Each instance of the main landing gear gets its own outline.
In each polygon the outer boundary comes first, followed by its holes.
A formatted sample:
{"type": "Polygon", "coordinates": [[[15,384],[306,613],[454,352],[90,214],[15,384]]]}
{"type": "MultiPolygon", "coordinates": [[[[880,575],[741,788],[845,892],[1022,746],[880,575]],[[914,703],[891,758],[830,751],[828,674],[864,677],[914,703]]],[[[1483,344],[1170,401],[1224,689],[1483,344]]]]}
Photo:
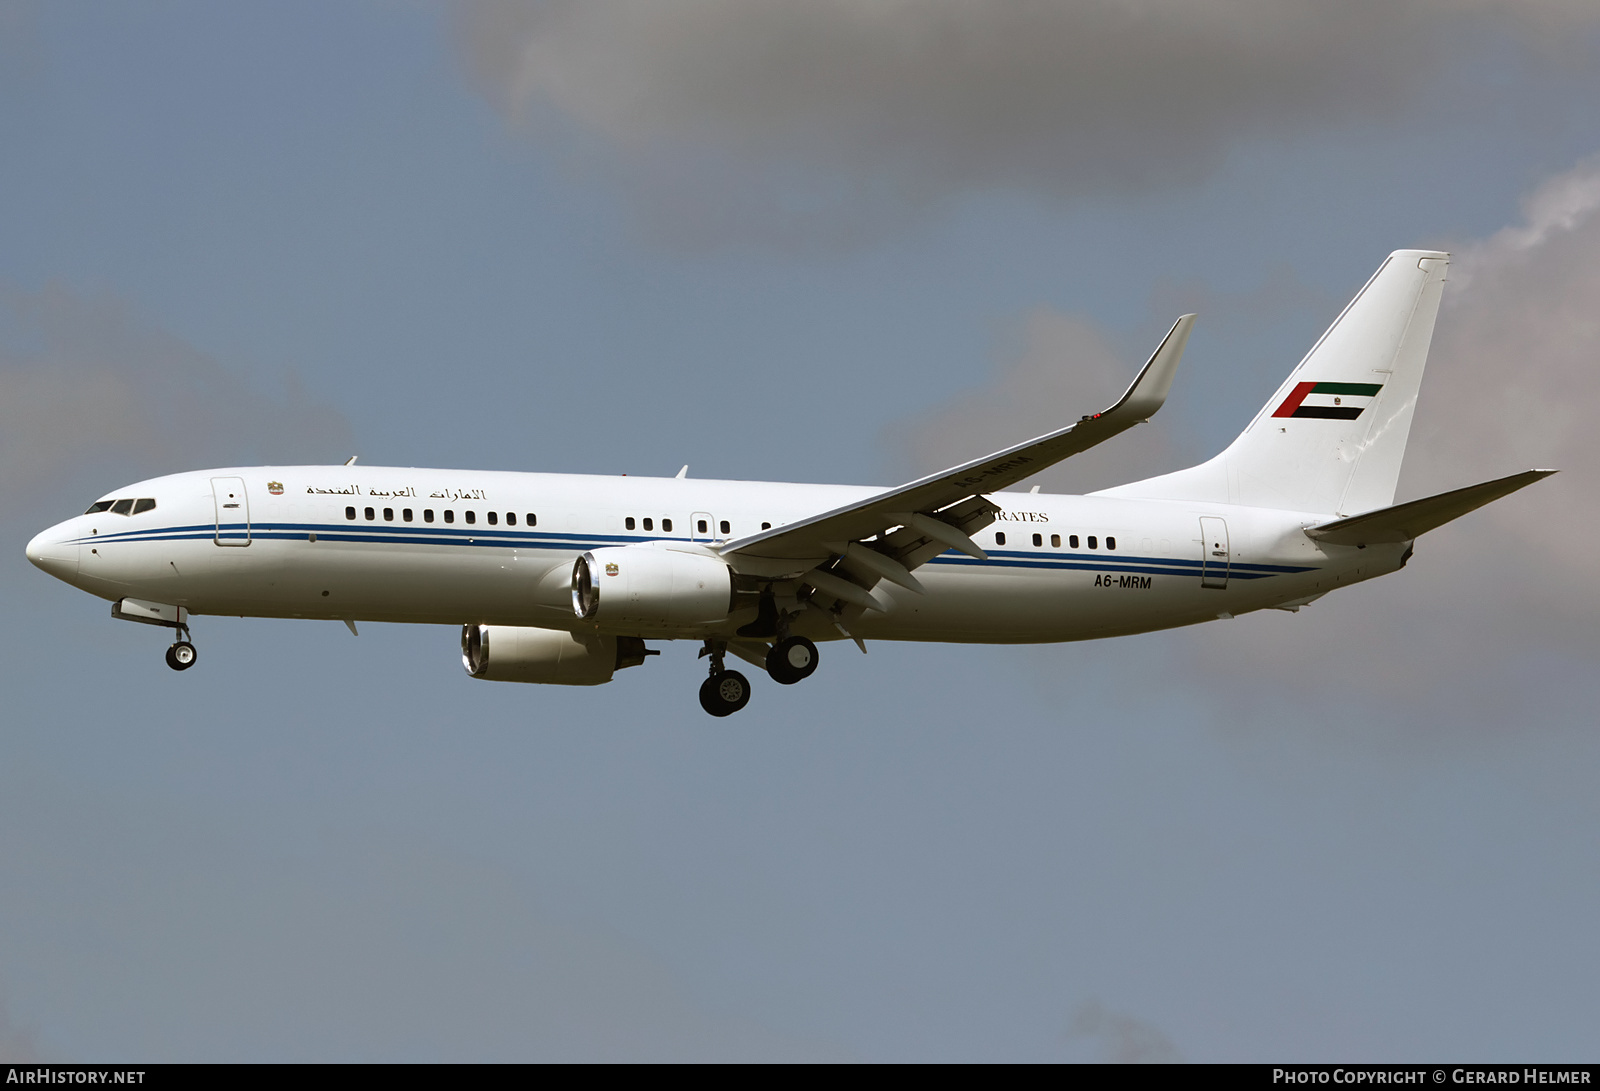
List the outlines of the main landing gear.
{"type": "Polygon", "coordinates": [[[724,717],[743,709],[749,702],[751,690],[748,679],[740,672],[726,668],[724,662],[726,646],[723,642],[708,640],[700,655],[711,657],[709,677],[702,683],[699,692],[699,700],[704,710],[713,716],[724,717]]]}
{"type": "Polygon", "coordinates": [[[770,676],[779,684],[792,685],[810,676],[816,670],[818,663],[818,651],[813,641],[801,636],[790,636],[777,642],[768,653],[765,665],[770,676]]]}
{"type": "MultiPolygon", "coordinates": [[[[699,697],[702,707],[713,716],[724,717],[743,709],[749,702],[751,691],[749,680],[741,673],[725,666],[727,643],[721,640],[707,640],[700,653],[702,657],[711,657],[709,675],[700,687],[699,697]]],[[[815,672],[820,657],[815,644],[806,637],[784,635],[774,644],[765,657],[765,667],[770,677],[779,684],[792,685],[808,677],[815,672]]],[[[758,663],[758,652],[741,645],[737,654],[758,663]]]]}
{"type": "Polygon", "coordinates": [[[750,683],[742,673],[732,670],[726,670],[719,672],[713,672],[702,684],[699,691],[700,704],[712,716],[725,717],[744,708],[748,703],[750,696],[750,683]]]}

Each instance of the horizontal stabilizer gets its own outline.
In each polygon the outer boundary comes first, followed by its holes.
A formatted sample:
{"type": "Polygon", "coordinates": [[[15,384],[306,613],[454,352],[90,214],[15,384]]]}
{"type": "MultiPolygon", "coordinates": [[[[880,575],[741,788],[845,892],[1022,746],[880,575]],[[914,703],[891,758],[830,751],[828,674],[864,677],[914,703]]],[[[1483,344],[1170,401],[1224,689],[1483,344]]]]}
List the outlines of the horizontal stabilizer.
{"type": "Polygon", "coordinates": [[[1307,528],[1305,533],[1313,539],[1330,544],[1360,546],[1408,541],[1557,472],[1549,469],[1533,469],[1499,479],[1307,528]]]}

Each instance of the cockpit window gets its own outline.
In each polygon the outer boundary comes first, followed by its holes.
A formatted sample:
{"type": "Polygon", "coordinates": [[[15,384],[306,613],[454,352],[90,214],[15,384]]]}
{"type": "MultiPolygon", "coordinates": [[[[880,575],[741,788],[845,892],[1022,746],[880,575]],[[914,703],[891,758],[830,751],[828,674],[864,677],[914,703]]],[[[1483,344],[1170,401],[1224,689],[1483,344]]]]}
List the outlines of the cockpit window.
{"type": "Polygon", "coordinates": [[[84,514],[96,514],[109,511],[114,514],[125,515],[140,514],[155,509],[157,504],[154,498],[122,498],[114,500],[101,500],[92,505],[84,514]]]}

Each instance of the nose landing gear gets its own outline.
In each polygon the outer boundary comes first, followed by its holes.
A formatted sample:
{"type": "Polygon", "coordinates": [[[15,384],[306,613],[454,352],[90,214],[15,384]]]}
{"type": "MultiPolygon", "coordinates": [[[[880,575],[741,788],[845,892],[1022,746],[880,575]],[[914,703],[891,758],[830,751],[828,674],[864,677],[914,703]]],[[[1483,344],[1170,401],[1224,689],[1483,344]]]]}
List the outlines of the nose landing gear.
{"type": "MultiPolygon", "coordinates": [[[[194,645],[187,640],[182,640],[172,645],[167,649],[165,657],[168,666],[177,671],[183,671],[194,665],[197,660],[197,652],[194,645]]],[[[188,635],[185,629],[184,636],[188,635]]]]}
{"type": "Polygon", "coordinates": [[[194,665],[197,660],[197,651],[191,640],[188,624],[188,612],[186,607],[128,598],[113,603],[111,614],[114,618],[173,629],[178,638],[167,650],[165,656],[167,664],[172,670],[183,671],[194,665]]]}

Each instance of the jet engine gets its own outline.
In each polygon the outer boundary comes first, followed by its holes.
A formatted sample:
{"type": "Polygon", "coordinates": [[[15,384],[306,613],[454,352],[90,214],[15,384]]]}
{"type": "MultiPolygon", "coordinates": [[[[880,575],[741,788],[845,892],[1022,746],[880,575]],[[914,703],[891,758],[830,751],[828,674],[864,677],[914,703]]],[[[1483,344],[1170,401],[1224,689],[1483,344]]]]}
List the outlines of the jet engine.
{"type": "Polygon", "coordinates": [[[530,627],[468,625],[462,627],[462,663],[471,677],[488,680],[571,685],[599,685],[611,680],[614,670],[643,663],[645,657],[658,653],[646,650],[640,638],[591,634],[577,635],[564,631],[530,627]]]}
{"type": "Polygon", "coordinates": [[[576,617],[609,625],[638,624],[652,629],[715,623],[725,620],[733,610],[734,587],[731,569],[721,558],[709,553],[691,552],[656,544],[601,548],[582,554],[575,563],[572,578],[572,606],[576,617]]]}

